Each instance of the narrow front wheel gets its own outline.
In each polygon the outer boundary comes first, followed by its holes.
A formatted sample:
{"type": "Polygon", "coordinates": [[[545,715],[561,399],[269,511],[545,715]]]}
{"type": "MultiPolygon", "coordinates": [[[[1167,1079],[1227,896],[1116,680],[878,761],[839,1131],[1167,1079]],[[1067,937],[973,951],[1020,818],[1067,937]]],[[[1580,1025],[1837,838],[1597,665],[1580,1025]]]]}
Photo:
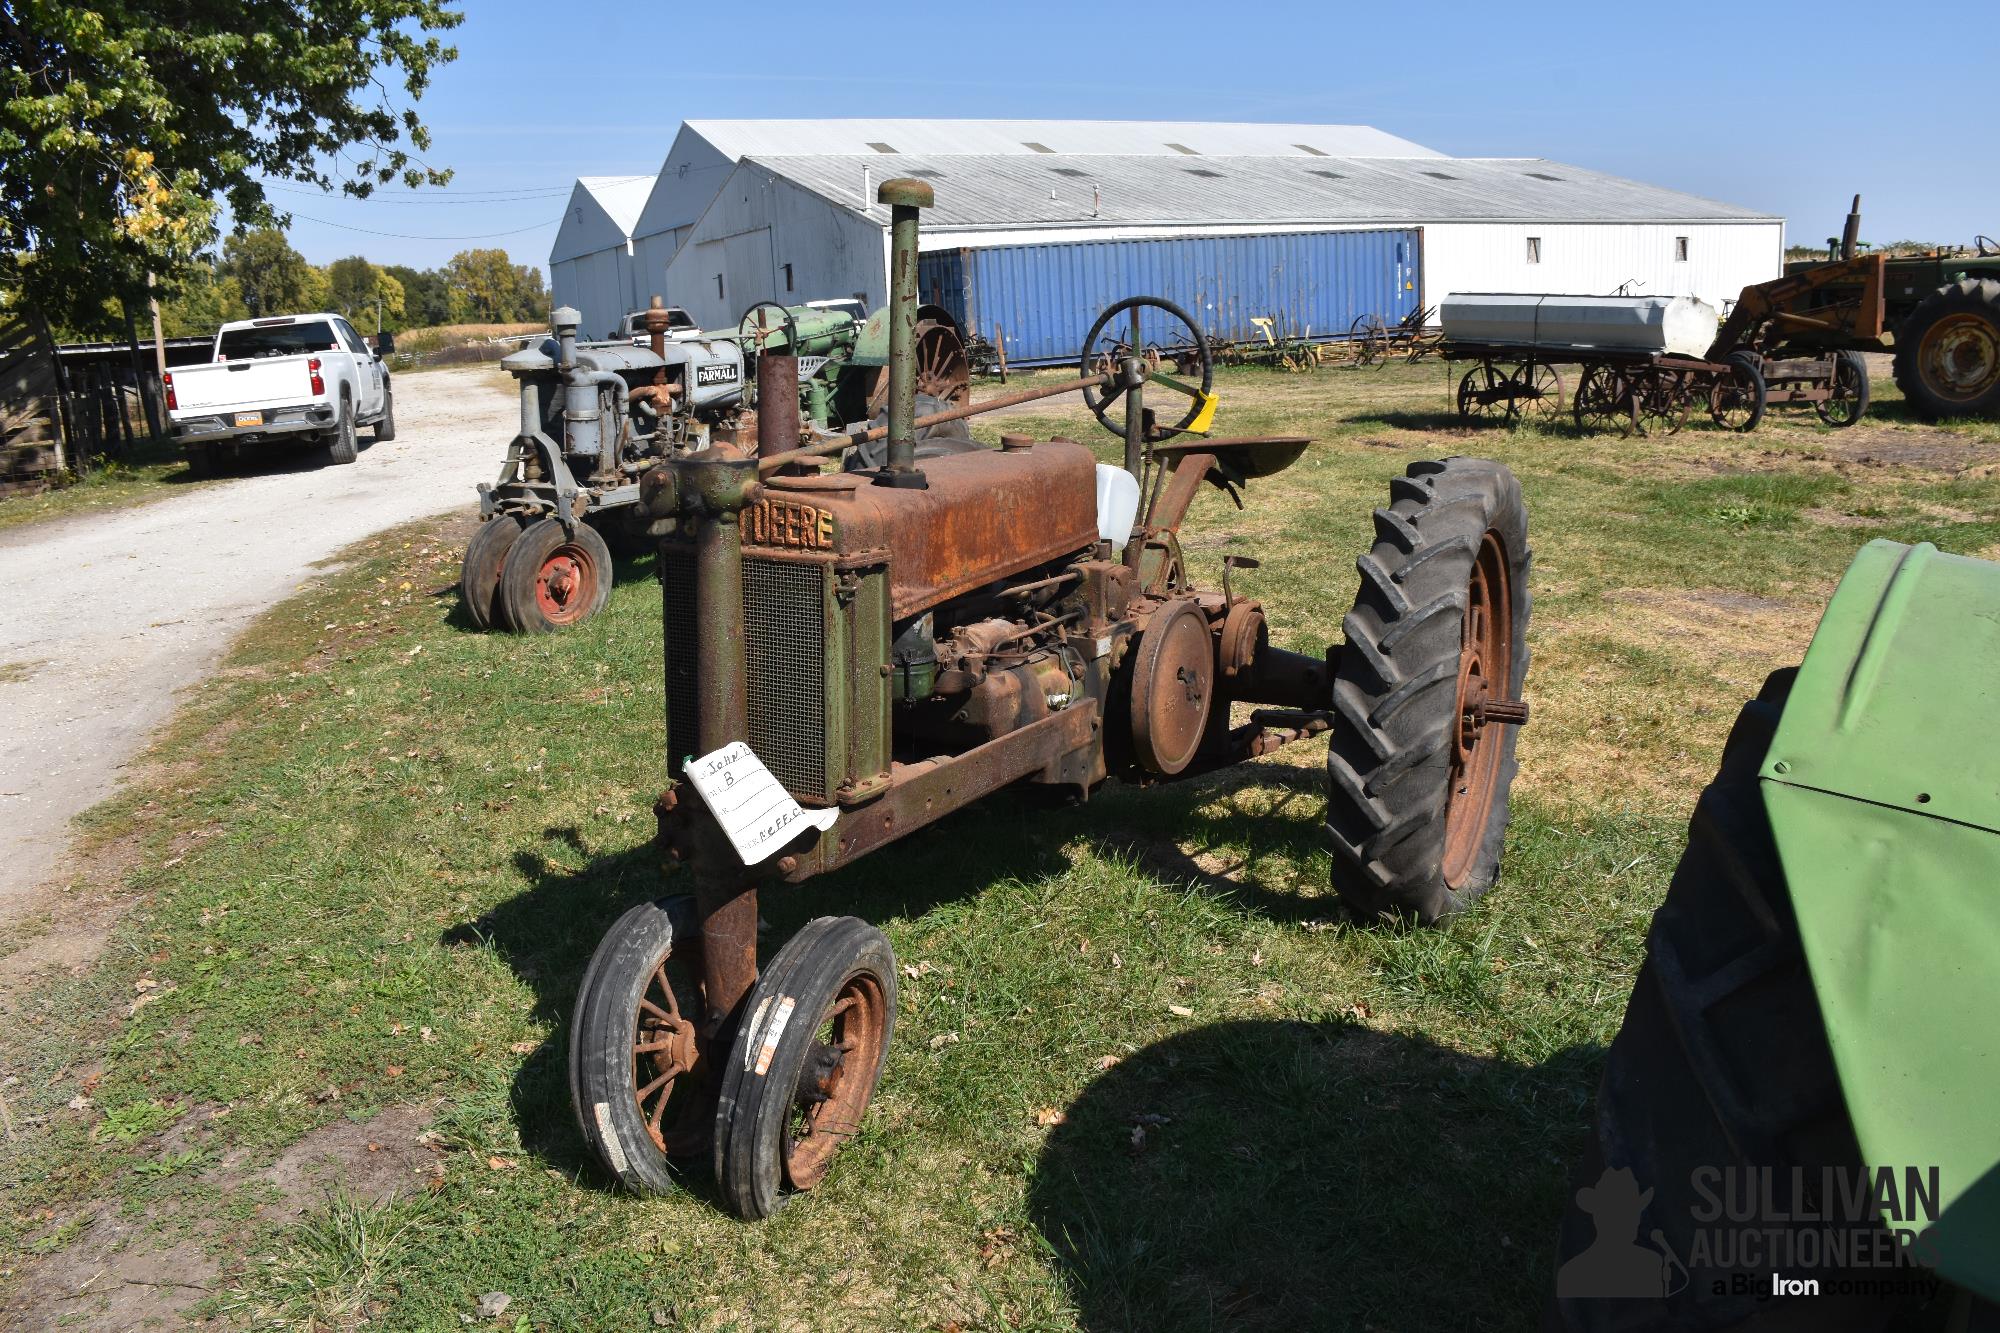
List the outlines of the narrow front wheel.
{"type": "Polygon", "coordinates": [[[790,1193],[812,1189],[824,1178],[836,1153],[859,1132],[886,1059],[897,1001],[895,958],[887,939],[875,928],[853,917],[827,917],[809,922],[773,959],[748,999],[727,1061],[722,1065],[714,1126],[714,1161],[720,1193],[728,1209],[743,1219],[763,1219],[781,1207],[790,1193]]]}
{"type": "Polygon", "coordinates": [[[557,519],[548,518],[530,525],[508,550],[500,575],[498,602],[508,624],[519,633],[545,633],[579,624],[599,612],[608,598],[613,574],[610,550],[601,535],[581,521],[570,534],[557,519]]]}

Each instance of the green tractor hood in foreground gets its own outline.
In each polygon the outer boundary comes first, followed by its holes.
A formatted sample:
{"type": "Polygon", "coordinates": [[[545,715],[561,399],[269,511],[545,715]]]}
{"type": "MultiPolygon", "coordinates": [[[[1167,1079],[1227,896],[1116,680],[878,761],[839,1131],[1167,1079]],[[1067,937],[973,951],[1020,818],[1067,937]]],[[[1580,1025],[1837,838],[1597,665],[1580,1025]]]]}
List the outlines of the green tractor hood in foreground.
{"type": "Polygon", "coordinates": [[[1861,550],[1838,587],[1802,664],[1760,777],[1830,1044],[1864,1161],[1872,1168],[1939,1167],[1941,1216],[1932,1236],[1939,1271],[1961,1285],[2000,1300],[2000,966],[2000,565],[1877,540],[1861,550]]]}

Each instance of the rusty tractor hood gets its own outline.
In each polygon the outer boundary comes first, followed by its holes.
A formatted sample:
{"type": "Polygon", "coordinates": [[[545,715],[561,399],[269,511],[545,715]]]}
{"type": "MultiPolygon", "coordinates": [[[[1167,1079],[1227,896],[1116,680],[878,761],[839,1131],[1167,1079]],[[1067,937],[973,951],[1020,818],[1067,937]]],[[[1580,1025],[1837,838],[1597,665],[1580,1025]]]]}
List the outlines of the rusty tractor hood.
{"type": "Polygon", "coordinates": [[[1051,441],[1002,450],[983,450],[925,460],[922,465],[930,486],[922,490],[874,486],[866,473],[769,477],[761,498],[742,513],[742,539],[746,551],[764,549],[829,554],[844,564],[885,556],[889,566],[892,617],[900,621],[995,580],[1091,547],[1097,539],[1094,456],[1079,443],[1051,441]]]}

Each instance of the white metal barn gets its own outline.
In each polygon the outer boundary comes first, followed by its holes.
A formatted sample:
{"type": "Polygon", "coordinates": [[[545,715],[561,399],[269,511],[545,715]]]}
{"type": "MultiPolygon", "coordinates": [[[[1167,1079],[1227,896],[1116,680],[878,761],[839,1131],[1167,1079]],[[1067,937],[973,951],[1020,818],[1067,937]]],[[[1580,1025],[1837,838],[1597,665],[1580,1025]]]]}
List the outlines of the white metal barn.
{"type": "MultiPolygon", "coordinates": [[[[631,231],[634,307],[656,292],[709,327],[729,324],[757,300],[799,301],[857,296],[872,307],[886,295],[888,215],[873,199],[881,179],[907,174],[932,181],[939,203],[925,218],[924,252],[1009,249],[1009,262],[980,264],[982,310],[1009,305],[998,276],[1043,298],[1072,296],[1086,247],[1102,242],[1147,241],[1145,255],[1120,254],[1120,276],[1208,264],[1215,272],[1161,272],[1182,290],[1212,291],[1251,262],[1249,241],[1345,231],[1415,233],[1408,245],[1384,251],[1404,300],[1383,314],[1433,307],[1452,291],[1689,294],[1723,306],[1745,286],[1780,274],[1784,221],[1749,209],[1537,158],[1460,159],[1364,126],[1142,122],[833,120],[827,121],[689,121],[682,126],[631,231]]],[[[1337,272],[1313,281],[1346,282],[1337,272]]]]}
{"type": "Polygon", "coordinates": [[[644,306],[633,261],[632,232],[655,178],[647,176],[578,178],[549,256],[553,304],[575,306],[584,316],[582,330],[587,337],[608,335],[626,313],[644,306]]]}

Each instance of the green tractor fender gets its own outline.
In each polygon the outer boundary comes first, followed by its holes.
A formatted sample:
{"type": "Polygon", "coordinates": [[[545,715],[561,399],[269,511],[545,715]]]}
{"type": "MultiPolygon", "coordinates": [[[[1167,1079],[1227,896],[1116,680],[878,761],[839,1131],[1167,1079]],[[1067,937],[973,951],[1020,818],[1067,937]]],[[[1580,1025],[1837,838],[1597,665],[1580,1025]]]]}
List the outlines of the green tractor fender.
{"type": "Polygon", "coordinates": [[[1834,1062],[1864,1160],[1871,1168],[1938,1168],[1940,1217],[1929,1239],[1937,1270],[1961,1285],[2000,1300],[2000,1134],[1993,1129],[2000,1096],[2000,565],[1877,540],[1858,553],[1831,600],[1801,666],[1759,777],[1834,1062]]]}

